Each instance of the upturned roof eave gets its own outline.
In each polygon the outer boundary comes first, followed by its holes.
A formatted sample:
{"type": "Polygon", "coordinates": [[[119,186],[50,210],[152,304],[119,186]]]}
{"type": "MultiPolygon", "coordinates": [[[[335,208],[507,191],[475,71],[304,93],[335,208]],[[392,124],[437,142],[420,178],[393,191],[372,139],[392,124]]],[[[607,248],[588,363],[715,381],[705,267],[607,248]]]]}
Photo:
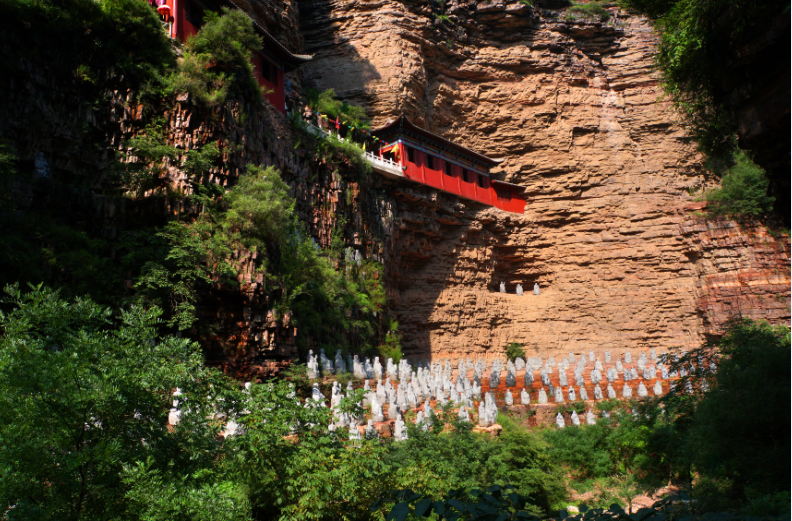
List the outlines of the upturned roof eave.
{"type": "Polygon", "coordinates": [[[414,124],[402,113],[397,119],[390,123],[388,123],[377,129],[370,131],[373,136],[380,137],[390,132],[398,131],[400,129],[410,131],[425,138],[436,142],[461,154],[466,155],[489,167],[494,167],[501,163],[504,159],[494,159],[457,144],[433,133],[419,127],[414,124]]]}

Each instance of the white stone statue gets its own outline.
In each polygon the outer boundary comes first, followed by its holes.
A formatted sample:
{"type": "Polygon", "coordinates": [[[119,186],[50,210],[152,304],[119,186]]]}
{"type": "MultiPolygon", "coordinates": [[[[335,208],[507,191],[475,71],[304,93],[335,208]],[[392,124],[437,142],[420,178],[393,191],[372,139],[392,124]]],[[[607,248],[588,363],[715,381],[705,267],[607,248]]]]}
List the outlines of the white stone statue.
{"type": "Polygon", "coordinates": [[[372,397],[371,402],[372,420],[376,422],[381,422],[385,421],[382,407],[375,395],[372,397]]]}
{"type": "Polygon", "coordinates": [[[536,295],[540,295],[540,288],[538,284],[539,283],[535,283],[533,289],[533,294],[536,295]]]}
{"type": "Polygon", "coordinates": [[[649,395],[648,394],[647,390],[644,385],[643,382],[640,382],[637,391],[638,396],[642,398],[643,398],[649,395]]]}
{"type": "Polygon", "coordinates": [[[587,425],[592,425],[596,424],[596,418],[594,414],[593,414],[591,410],[588,410],[586,416],[586,421],[587,425]]]}
{"type": "Polygon", "coordinates": [[[657,380],[654,386],[653,391],[656,397],[657,396],[661,396],[663,392],[662,387],[661,381],[657,380]]]}
{"type": "Polygon", "coordinates": [[[623,389],[623,398],[631,398],[632,396],[632,390],[629,384],[625,383],[623,389]]]}
{"type": "Polygon", "coordinates": [[[559,429],[563,428],[566,426],[565,421],[563,417],[560,412],[559,412],[556,417],[556,424],[559,429]]]}
{"type": "Polygon", "coordinates": [[[590,362],[594,362],[595,360],[595,356],[593,350],[590,350],[589,353],[588,357],[590,362]]]}
{"type": "Polygon", "coordinates": [[[564,395],[563,390],[559,387],[554,394],[555,394],[555,399],[556,403],[564,403],[564,395]]]}
{"type": "Polygon", "coordinates": [[[540,388],[538,396],[538,403],[541,404],[547,404],[548,402],[547,395],[544,389],[545,388],[540,388]]]}
{"type": "Polygon", "coordinates": [[[616,393],[612,386],[609,384],[607,388],[607,394],[609,399],[611,399],[616,398],[616,393]]]}
{"type": "Polygon", "coordinates": [[[516,294],[519,296],[523,296],[524,292],[523,293],[523,288],[521,284],[517,284],[516,289],[516,294]]]}
{"type": "Polygon", "coordinates": [[[469,423],[470,421],[469,415],[464,405],[460,407],[458,415],[458,419],[460,422],[469,423]]]}
{"type": "Polygon", "coordinates": [[[589,400],[588,399],[587,391],[586,391],[585,387],[581,386],[580,385],[579,392],[579,396],[580,400],[585,401],[589,400]]]}
{"type": "Polygon", "coordinates": [[[510,390],[507,389],[505,396],[505,405],[507,406],[511,406],[514,404],[513,399],[513,397],[510,390]]]}
{"type": "Polygon", "coordinates": [[[625,354],[624,359],[626,364],[632,363],[632,357],[629,351],[625,351],[625,354]]]}
{"type": "Polygon", "coordinates": [[[605,363],[610,363],[611,361],[611,356],[609,350],[606,350],[604,357],[605,359],[605,363]]]}
{"type": "Polygon", "coordinates": [[[576,411],[573,411],[571,415],[571,421],[574,426],[580,426],[580,421],[576,411]]]}
{"type": "Polygon", "coordinates": [[[599,385],[596,385],[594,389],[594,396],[595,400],[602,400],[603,396],[602,391],[599,385]]]}
{"type": "Polygon", "coordinates": [[[500,282],[499,287],[499,292],[502,293],[506,293],[506,289],[505,284],[504,282],[500,282]]]}
{"type": "Polygon", "coordinates": [[[570,386],[568,390],[568,397],[569,401],[573,402],[576,401],[576,394],[574,388],[570,386]]]}

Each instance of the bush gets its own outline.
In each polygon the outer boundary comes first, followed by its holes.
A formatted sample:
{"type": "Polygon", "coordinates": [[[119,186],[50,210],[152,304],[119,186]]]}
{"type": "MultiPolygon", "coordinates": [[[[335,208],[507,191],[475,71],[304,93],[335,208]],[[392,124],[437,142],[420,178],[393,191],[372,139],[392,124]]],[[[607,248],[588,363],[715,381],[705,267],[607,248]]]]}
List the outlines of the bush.
{"type": "Polygon", "coordinates": [[[171,94],[178,92],[187,92],[205,105],[213,105],[222,104],[229,95],[249,97],[255,102],[262,101],[262,92],[254,76],[254,68],[252,62],[252,52],[260,50],[262,46],[260,38],[256,35],[252,20],[243,12],[223,7],[222,16],[212,12],[206,12],[206,22],[196,34],[187,40],[183,57],[178,60],[177,70],[167,78],[165,92],[171,94]]]}
{"type": "Polygon", "coordinates": [[[752,162],[744,152],[740,151],[735,157],[735,164],[722,176],[720,188],[706,194],[706,199],[709,204],[707,209],[717,216],[723,214],[738,217],[756,218],[770,211],[776,198],[767,195],[768,186],[769,182],[763,169],[752,162]]]}
{"type": "Polygon", "coordinates": [[[505,354],[508,359],[513,362],[519,357],[525,359],[525,352],[523,343],[512,342],[505,347],[505,354]]]}
{"type": "Polygon", "coordinates": [[[333,89],[328,89],[320,93],[313,89],[308,89],[306,93],[308,97],[309,105],[312,109],[320,114],[325,115],[333,119],[340,118],[342,123],[364,129],[369,129],[369,122],[364,109],[362,107],[348,104],[337,99],[333,89]]]}

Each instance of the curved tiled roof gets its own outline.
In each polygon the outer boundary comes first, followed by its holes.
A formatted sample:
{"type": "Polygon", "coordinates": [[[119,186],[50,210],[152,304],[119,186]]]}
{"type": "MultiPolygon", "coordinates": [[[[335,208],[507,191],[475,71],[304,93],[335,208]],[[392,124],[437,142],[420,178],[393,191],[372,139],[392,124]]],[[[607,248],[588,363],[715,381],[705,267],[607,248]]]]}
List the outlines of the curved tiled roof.
{"type": "Polygon", "coordinates": [[[402,113],[395,121],[388,123],[381,127],[371,131],[371,134],[381,139],[385,139],[389,136],[402,133],[409,136],[411,133],[413,137],[422,138],[433,142],[440,148],[464,156],[473,161],[487,167],[493,167],[501,163],[504,159],[496,159],[485,156],[465,147],[461,146],[433,133],[419,127],[414,124],[402,113]]]}

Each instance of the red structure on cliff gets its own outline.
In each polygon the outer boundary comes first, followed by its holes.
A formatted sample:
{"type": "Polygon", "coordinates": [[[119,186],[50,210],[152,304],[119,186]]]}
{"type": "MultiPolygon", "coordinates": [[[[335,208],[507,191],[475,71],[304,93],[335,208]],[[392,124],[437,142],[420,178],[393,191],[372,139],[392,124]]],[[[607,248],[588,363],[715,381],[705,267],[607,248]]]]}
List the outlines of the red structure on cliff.
{"type": "Polygon", "coordinates": [[[401,115],[393,122],[370,132],[384,143],[381,149],[390,160],[391,156],[401,167],[402,177],[423,184],[469,199],[510,212],[522,214],[525,207],[524,188],[518,185],[491,179],[489,175],[489,169],[499,164],[502,160],[492,159],[440,137],[411,123],[406,116],[401,115]]]}
{"type": "MultiPolygon", "coordinates": [[[[285,83],[284,74],[294,70],[304,63],[312,59],[311,55],[293,54],[254,20],[252,20],[255,29],[263,41],[262,52],[254,52],[253,59],[254,73],[259,85],[266,89],[265,97],[281,114],[286,114],[285,99],[285,83]]],[[[208,11],[218,12],[223,7],[241,10],[232,0],[155,0],[159,13],[164,6],[168,7],[170,36],[183,42],[189,37],[197,33],[204,22],[204,13],[208,11]]]]}

